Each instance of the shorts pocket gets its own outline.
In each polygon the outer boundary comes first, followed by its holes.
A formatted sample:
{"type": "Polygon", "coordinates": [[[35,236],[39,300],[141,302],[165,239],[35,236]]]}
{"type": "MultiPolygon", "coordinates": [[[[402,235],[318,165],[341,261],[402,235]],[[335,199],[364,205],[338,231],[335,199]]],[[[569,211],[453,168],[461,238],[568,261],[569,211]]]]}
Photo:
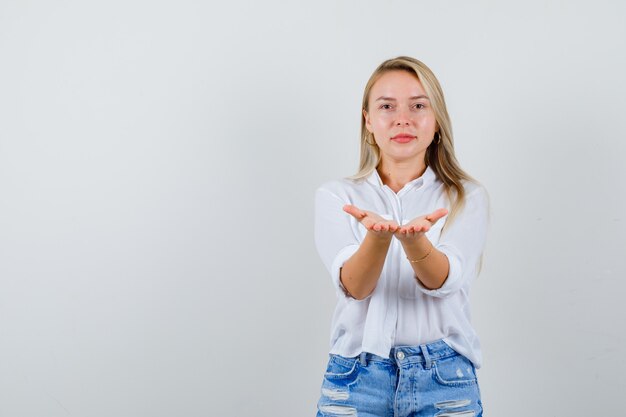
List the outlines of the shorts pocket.
{"type": "Polygon", "coordinates": [[[355,379],[358,373],[360,364],[358,358],[346,358],[339,355],[331,354],[328,363],[324,378],[329,381],[334,382],[340,382],[347,383],[355,379]]]}
{"type": "Polygon", "coordinates": [[[433,375],[435,379],[439,384],[449,386],[460,386],[477,385],[477,380],[474,365],[468,359],[458,353],[457,355],[450,357],[436,360],[433,365],[434,371],[433,375]]]}

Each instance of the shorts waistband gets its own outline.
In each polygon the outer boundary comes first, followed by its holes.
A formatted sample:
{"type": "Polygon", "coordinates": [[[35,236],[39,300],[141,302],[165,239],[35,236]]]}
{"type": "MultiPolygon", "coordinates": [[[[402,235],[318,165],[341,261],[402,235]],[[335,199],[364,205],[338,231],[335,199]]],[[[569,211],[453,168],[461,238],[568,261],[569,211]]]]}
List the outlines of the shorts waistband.
{"type": "Polygon", "coordinates": [[[365,364],[370,361],[374,361],[393,362],[399,365],[405,363],[424,363],[427,369],[432,366],[433,361],[449,357],[458,355],[458,353],[442,340],[437,341],[425,344],[413,346],[398,346],[392,347],[388,358],[384,358],[364,351],[360,356],[361,363],[365,364]]]}

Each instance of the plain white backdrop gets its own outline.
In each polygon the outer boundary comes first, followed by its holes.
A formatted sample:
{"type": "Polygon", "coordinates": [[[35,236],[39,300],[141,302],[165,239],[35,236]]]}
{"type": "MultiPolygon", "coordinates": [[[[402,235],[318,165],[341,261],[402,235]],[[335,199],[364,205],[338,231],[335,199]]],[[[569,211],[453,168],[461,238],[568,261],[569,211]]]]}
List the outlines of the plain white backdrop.
{"type": "Polygon", "coordinates": [[[486,186],[492,198],[492,221],[483,272],[473,289],[473,319],[483,343],[485,364],[478,374],[488,417],[622,415],[626,377],[626,307],[626,211],[624,159],[626,155],[626,4],[618,1],[308,1],[82,1],[0,0],[0,417],[313,416],[326,361],[334,292],[313,245],[313,192],[323,182],[356,172],[361,94],[368,77],[381,61],[401,54],[417,57],[432,68],[446,91],[460,163],[486,186]]]}

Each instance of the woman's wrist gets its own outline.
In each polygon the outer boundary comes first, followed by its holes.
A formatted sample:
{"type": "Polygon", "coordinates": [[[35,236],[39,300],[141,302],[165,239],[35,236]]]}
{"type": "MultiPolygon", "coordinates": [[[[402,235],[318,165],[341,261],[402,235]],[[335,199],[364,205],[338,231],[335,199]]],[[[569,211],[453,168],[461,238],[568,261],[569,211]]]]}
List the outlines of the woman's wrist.
{"type": "Polygon", "coordinates": [[[393,237],[393,233],[392,232],[388,232],[378,231],[368,230],[367,235],[366,237],[375,242],[382,244],[386,244],[388,245],[391,241],[393,237]]]}
{"type": "Polygon", "coordinates": [[[402,241],[402,245],[404,249],[407,259],[413,263],[427,260],[431,255],[434,250],[434,246],[432,244],[424,234],[418,238],[405,241],[402,241]]]}

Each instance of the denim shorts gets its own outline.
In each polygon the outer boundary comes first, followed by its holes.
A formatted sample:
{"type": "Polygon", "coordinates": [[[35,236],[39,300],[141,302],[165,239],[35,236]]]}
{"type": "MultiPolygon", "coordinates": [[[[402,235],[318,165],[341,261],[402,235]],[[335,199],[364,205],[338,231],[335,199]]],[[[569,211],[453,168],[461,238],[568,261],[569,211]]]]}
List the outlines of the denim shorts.
{"type": "Polygon", "coordinates": [[[416,416],[459,417],[482,416],[482,405],[474,366],[469,360],[452,349],[444,342],[440,340],[435,342],[418,346],[400,346],[392,348],[388,359],[368,353],[352,358],[331,354],[322,386],[318,408],[317,417],[328,416],[391,417],[416,416]]]}

